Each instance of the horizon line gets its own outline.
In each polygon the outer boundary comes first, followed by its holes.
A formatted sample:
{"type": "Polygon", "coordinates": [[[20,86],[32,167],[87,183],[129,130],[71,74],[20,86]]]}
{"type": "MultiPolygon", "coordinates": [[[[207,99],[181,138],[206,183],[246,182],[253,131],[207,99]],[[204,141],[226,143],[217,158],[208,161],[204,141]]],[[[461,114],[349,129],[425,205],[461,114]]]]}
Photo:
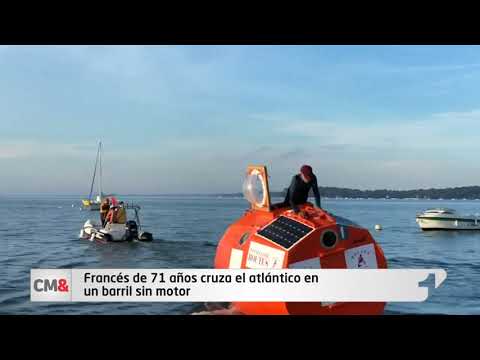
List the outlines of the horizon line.
{"type": "MultiPolygon", "coordinates": [[[[219,192],[197,193],[114,193],[108,195],[119,196],[214,196],[231,195],[242,194],[241,190],[236,192],[219,192]]],[[[441,190],[474,187],[480,187],[480,185],[466,185],[464,186],[419,188],[411,189],[391,189],[387,188],[367,189],[362,189],[346,187],[328,186],[319,186],[319,188],[332,188],[354,190],[365,192],[370,191],[397,191],[402,192],[411,191],[434,190],[441,190]]],[[[0,196],[5,195],[62,195],[77,196],[87,198],[88,196],[82,193],[66,192],[20,192],[0,192],[0,196]]],[[[270,190],[270,193],[283,193],[285,190],[270,190]]]]}

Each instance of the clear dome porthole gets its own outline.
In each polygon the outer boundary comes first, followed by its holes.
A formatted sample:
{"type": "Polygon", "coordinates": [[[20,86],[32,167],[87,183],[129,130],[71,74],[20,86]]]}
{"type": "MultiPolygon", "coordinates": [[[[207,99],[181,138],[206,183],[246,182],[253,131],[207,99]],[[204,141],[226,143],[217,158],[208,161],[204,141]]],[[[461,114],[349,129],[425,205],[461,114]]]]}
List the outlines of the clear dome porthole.
{"type": "Polygon", "coordinates": [[[266,187],[265,182],[261,174],[258,170],[254,170],[249,174],[248,174],[243,184],[243,193],[248,202],[253,205],[260,207],[264,205],[266,200],[266,187]]]}

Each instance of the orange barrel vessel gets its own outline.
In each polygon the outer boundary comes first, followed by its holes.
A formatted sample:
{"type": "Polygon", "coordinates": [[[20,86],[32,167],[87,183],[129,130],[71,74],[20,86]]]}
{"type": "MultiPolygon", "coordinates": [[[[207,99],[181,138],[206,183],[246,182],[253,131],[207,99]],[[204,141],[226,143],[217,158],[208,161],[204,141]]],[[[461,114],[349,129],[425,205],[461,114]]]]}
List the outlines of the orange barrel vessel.
{"type": "MultiPolygon", "coordinates": [[[[218,245],[215,260],[215,268],[226,269],[280,269],[284,268],[343,269],[387,268],[387,263],[382,250],[372,237],[368,230],[346,219],[316,208],[310,202],[299,207],[307,215],[301,217],[288,208],[277,208],[271,206],[266,166],[248,166],[244,188],[244,194],[251,206],[244,215],[228,228],[218,245]]],[[[255,315],[308,315],[368,315],[383,314],[385,303],[352,302],[338,303],[300,302],[233,302],[232,307],[240,313],[255,315]]]]}

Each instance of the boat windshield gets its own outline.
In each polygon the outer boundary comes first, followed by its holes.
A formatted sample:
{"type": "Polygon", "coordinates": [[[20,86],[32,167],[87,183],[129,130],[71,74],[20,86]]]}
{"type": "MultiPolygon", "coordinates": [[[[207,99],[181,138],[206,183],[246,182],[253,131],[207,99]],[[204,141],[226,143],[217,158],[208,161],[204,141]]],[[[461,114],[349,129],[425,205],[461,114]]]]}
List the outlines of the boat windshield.
{"type": "Polygon", "coordinates": [[[456,213],[455,210],[449,209],[433,209],[425,211],[426,214],[447,214],[454,215],[456,213]]]}

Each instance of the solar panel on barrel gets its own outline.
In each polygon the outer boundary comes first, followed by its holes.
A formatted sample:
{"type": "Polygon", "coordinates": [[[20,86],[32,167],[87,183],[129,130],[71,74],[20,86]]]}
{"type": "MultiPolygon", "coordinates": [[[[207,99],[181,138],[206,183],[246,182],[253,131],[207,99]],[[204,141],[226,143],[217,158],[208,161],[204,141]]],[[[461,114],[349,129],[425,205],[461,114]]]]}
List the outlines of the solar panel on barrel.
{"type": "Polygon", "coordinates": [[[301,239],[310,233],[314,229],[299,222],[289,218],[281,216],[280,217],[256,233],[262,236],[287,249],[288,249],[297,243],[301,239]]]}

